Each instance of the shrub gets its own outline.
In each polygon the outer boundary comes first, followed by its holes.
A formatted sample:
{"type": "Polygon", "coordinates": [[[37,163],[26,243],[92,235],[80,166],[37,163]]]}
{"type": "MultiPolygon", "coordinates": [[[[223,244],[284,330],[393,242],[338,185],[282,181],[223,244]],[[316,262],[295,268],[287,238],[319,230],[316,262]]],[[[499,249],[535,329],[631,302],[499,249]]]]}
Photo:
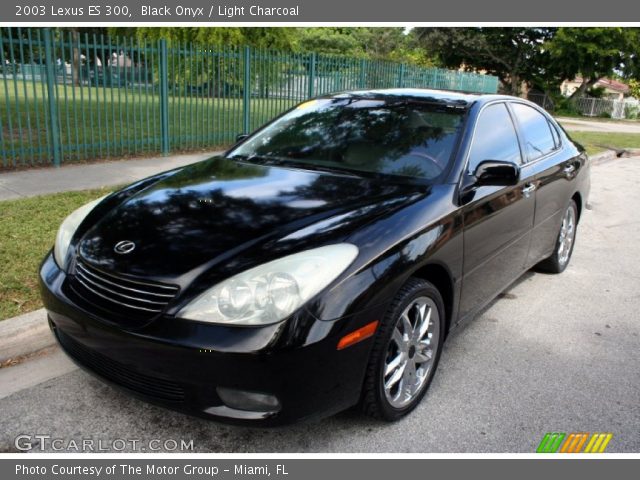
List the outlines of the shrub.
{"type": "Polygon", "coordinates": [[[639,114],[640,109],[639,105],[638,105],[629,104],[625,105],[625,118],[630,119],[637,119],[639,114]]]}
{"type": "Polygon", "coordinates": [[[601,87],[592,87],[587,91],[587,95],[591,97],[599,99],[604,97],[605,92],[605,88],[601,87]]]}
{"type": "Polygon", "coordinates": [[[568,98],[563,97],[557,100],[555,109],[554,114],[560,116],[582,116],[581,112],[577,109],[575,104],[568,98]]]}

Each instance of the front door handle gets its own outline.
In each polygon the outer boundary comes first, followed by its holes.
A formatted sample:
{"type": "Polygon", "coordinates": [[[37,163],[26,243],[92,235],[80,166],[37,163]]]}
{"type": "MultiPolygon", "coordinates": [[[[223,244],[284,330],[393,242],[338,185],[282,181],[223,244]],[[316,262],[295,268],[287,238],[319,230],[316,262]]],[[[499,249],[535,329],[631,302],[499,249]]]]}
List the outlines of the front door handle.
{"type": "Polygon", "coordinates": [[[532,195],[531,194],[536,190],[536,185],[531,183],[526,185],[522,188],[523,197],[528,198],[532,195]]]}

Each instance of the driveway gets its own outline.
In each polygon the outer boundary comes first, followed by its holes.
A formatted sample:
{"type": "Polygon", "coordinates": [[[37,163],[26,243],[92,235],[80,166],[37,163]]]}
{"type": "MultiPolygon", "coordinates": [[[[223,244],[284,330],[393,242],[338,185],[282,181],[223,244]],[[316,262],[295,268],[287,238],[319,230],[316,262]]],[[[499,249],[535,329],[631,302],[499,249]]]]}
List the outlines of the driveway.
{"type": "MultiPolygon", "coordinates": [[[[22,365],[24,373],[11,375],[14,393],[0,399],[0,451],[14,451],[13,440],[18,434],[44,434],[79,442],[85,437],[96,440],[135,439],[143,442],[153,439],[193,440],[194,450],[210,452],[533,452],[546,432],[613,432],[607,452],[640,452],[640,250],[640,188],[640,158],[624,158],[594,166],[591,209],[584,212],[571,265],[563,275],[527,274],[481,315],[447,340],[437,376],[422,404],[400,423],[388,424],[371,420],[352,410],[322,421],[271,430],[226,426],[168,411],[129,397],[71,366],[59,351],[22,365]],[[47,380],[34,385],[28,371],[37,370],[47,380]]],[[[9,377],[0,375],[0,381],[7,382],[9,377]]]]}

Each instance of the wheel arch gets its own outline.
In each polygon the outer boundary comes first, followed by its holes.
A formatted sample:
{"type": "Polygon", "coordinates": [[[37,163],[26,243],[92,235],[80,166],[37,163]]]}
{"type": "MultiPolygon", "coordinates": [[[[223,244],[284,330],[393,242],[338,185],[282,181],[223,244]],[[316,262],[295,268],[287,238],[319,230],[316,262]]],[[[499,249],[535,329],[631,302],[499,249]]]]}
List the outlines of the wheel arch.
{"type": "Polygon", "coordinates": [[[583,206],[582,197],[580,193],[581,192],[576,192],[572,197],[572,201],[573,199],[576,204],[577,208],[577,221],[579,222],[581,217],[583,206]]]}
{"type": "Polygon", "coordinates": [[[445,335],[448,333],[451,323],[453,315],[454,299],[454,285],[452,276],[448,268],[439,263],[430,263],[420,267],[411,274],[411,277],[418,278],[427,281],[435,286],[440,293],[443,299],[445,310],[445,335]]]}

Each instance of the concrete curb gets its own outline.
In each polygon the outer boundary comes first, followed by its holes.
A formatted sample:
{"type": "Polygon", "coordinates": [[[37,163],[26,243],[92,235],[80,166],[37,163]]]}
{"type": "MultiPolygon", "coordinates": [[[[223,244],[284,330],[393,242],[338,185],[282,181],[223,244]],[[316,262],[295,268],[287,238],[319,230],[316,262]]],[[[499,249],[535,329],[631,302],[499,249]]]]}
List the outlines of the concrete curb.
{"type": "Polygon", "coordinates": [[[12,358],[18,357],[32,353],[52,345],[56,342],[49,328],[45,309],[40,309],[20,316],[0,321],[0,363],[12,358]]]}
{"type": "Polygon", "coordinates": [[[636,148],[632,148],[628,149],[625,149],[625,152],[623,156],[628,157],[632,156],[636,156],[640,155],[640,149],[636,148]]]}
{"type": "Polygon", "coordinates": [[[623,149],[619,151],[608,150],[590,157],[591,161],[593,165],[598,165],[619,158],[625,158],[640,155],[640,149],[623,149]]]}
{"type": "Polygon", "coordinates": [[[612,150],[608,150],[601,153],[591,156],[590,158],[592,165],[598,165],[618,158],[616,152],[612,150]]]}

